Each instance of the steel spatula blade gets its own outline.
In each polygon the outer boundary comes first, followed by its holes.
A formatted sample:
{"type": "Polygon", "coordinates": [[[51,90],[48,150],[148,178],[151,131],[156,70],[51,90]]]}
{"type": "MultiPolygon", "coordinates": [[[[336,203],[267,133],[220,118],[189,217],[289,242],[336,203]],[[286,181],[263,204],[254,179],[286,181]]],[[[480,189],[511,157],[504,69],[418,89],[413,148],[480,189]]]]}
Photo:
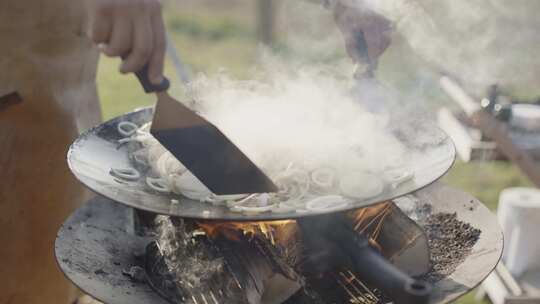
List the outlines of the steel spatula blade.
{"type": "Polygon", "coordinates": [[[179,102],[170,97],[166,92],[159,93],[151,129],[151,134],[205,185],[214,193],[219,195],[234,194],[276,192],[277,188],[271,180],[235,145],[215,126],[179,102]]]}

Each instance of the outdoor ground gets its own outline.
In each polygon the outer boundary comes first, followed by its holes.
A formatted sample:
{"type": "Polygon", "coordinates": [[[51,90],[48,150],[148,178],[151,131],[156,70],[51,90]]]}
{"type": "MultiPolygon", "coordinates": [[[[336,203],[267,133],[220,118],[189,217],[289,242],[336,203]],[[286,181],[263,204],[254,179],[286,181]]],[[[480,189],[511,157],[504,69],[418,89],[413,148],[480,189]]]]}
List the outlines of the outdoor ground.
{"type": "MultiPolygon", "coordinates": [[[[223,1],[184,0],[166,4],[166,21],[169,32],[184,61],[193,73],[203,72],[209,74],[215,73],[223,68],[238,77],[246,77],[256,61],[258,46],[255,23],[256,19],[254,1],[231,0],[223,1]]],[[[466,164],[458,161],[444,178],[445,182],[473,194],[491,209],[496,210],[499,192],[508,187],[530,185],[515,167],[505,162],[473,163],[466,164]]],[[[102,57],[99,65],[98,76],[98,86],[105,120],[138,107],[151,105],[154,100],[153,96],[145,95],[133,76],[120,75],[117,71],[119,60],[102,57]]],[[[419,84],[413,79],[417,76],[423,77],[421,95],[434,101],[426,106],[431,108],[450,103],[434,82],[425,77],[425,71],[417,71],[416,66],[418,62],[412,55],[405,61],[400,54],[407,47],[400,45],[398,41],[381,62],[379,77],[400,89],[406,91],[419,84]],[[399,70],[392,63],[399,61],[399,70]]],[[[172,94],[180,98],[182,94],[181,82],[177,79],[172,65],[168,61],[165,74],[173,81],[172,94]]],[[[476,303],[471,294],[461,299],[458,303],[476,303]]],[[[344,50],[335,50],[338,54],[344,50]]]]}

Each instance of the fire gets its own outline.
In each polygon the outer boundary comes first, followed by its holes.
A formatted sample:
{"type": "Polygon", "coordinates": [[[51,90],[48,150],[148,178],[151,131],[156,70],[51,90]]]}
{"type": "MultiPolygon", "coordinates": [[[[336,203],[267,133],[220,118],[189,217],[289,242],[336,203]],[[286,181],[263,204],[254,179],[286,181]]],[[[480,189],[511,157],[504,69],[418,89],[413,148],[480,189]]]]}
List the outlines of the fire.
{"type": "MultiPolygon", "coordinates": [[[[272,245],[280,245],[285,248],[292,242],[298,241],[298,227],[295,220],[282,220],[278,221],[246,222],[218,221],[201,221],[197,222],[198,226],[205,232],[208,237],[213,238],[221,236],[229,240],[240,241],[246,238],[251,239],[255,237],[262,237],[269,241],[272,245]]],[[[366,234],[369,238],[371,245],[380,250],[381,249],[377,241],[379,235],[386,217],[391,211],[391,204],[387,202],[348,212],[348,216],[351,220],[355,231],[366,234]]]]}
{"type": "MultiPolygon", "coordinates": [[[[286,260],[288,265],[301,266],[309,252],[305,252],[301,238],[302,234],[295,220],[283,220],[279,221],[247,222],[213,221],[202,221],[196,222],[209,238],[223,237],[228,240],[243,241],[263,238],[271,245],[278,249],[278,256],[282,259],[286,260]]],[[[385,220],[392,212],[394,205],[390,202],[383,202],[372,206],[347,212],[345,218],[352,229],[368,237],[370,244],[382,253],[382,249],[378,242],[385,220]]],[[[333,270],[326,273],[334,279],[350,298],[350,303],[364,303],[368,304],[379,303],[379,299],[357,276],[354,272],[346,268],[342,268],[335,271],[333,270]]]]}
{"type": "Polygon", "coordinates": [[[381,247],[377,241],[386,217],[391,213],[392,209],[392,204],[389,202],[384,202],[372,206],[355,210],[350,212],[349,215],[354,225],[354,230],[360,233],[362,233],[368,236],[370,244],[374,247],[380,251],[382,251],[381,247]]]}
{"type": "Polygon", "coordinates": [[[204,222],[200,221],[197,223],[209,237],[213,238],[221,236],[231,240],[240,241],[242,236],[250,238],[257,236],[261,236],[270,241],[272,245],[280,244],[284,246],[295,239],[297,228],[295,220],[281,220],[279,221],[249,222],[212,221],[208,221],[204,222]]]}

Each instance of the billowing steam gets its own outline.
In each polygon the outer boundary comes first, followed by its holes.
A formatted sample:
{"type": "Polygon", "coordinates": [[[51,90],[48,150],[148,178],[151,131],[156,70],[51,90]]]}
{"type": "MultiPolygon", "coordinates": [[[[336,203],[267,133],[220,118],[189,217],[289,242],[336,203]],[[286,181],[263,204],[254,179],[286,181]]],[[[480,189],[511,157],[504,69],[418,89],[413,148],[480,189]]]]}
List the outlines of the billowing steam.
{"type": "Polygon", "coordinates": [[[349,0],[355,5],[366,6],[385,16],[394,22],[396,31],[403,35],[414,51],[438,69],[452,74],[471,86],[482,87],[497,83],[510,86],[530,87],[540,79],[540,62],[536,54],[540,48],[540,20],[537,16],[540,6],[540,2],[523,0],[514,1],[494,0],[480,0],[476,1],[458,0],[438,1],[426,0],[349,0]]]}
{"type": "Polygon", "coordinates": [[[330,167],[342,173],[349,170],[378,172],[392,166],[398,166],[403,160],[405,150],[403,146],[388,130],[388,115],[374,114],[367,110],[364,103],[350,96],[350,73],[341,74],[339,68],[294,66],[294,64],[285,65],[277,60],[268,59],[255,79],[242,81],[232,79],[224,75],[213,77],[199,76],[194,84],[194,91],[197,92],[198,107],[202,114],[215,124],[252,159],[270,174],[280,172],[292,163],[307,170],[330,167]]]}

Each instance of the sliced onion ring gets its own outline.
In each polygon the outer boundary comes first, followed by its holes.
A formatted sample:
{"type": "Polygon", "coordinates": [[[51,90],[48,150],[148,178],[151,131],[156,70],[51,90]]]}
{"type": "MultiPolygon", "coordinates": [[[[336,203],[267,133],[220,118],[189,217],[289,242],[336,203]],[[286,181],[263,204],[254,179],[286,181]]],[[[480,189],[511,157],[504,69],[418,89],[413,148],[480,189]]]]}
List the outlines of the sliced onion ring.
{"type": "Polygon", "coordinates": [[[231,211],[235,212],[252,213],[261,213],[270,211],[276,207],[276,205],[271,205],[267,206],[257,207],[239,206],[235,206],[231,208],[231,211]]]}
{"type": "Polygon", "coordinates": [[[117,178],[130,181],[134,181],[139,179],[141,175],[138,171],[132,168],[120,168],[122,169],[115,168],[111,168],[109,172],[110,174],[111,175],[117,178]]]}
{"type": "Polygon", "coordinates": [[[397,170],[391,170],[384,173],[384,177],[387,182],[390,183],[393,188],[396,188],[402,184],[414,178],[414,173],[410,171],[402,169],[400,170],[395,169],[397,170]]]}
{"type": "Polygon", "coordinates": [[[296,207],[284,204],[280,204],[278,205],[274,205],[275,207],[271,209],[271,212],[274,213],[287,213],[294,212],[298,209],[296,207]]]}
{"type": "Polygon", "coordinates": [[[331,187],[334,182],[335,176],[334,172],[331,169],[327,168],[319,168],[321,169],[314,170],[311,174],[311,178],[314,183],[318,186],[325,188],[331,187]]]}
{"type": "Polygon", "coordinates": [[[306,205],[306,209],[312,211],[329,211],[343,208],[351,203],[351,201],[342,196],[338,195],[329,195],[325,196],[321,196],[307,202],[306,205]]]}
{"type": "Polygon", "coordinates": [[[164,179],[160,178],[155,178],[147,177],[146,180],[147,185],[154,190],[162,193],[166,193],[170,192],[170,188],[168,187],[166,182],[164,179]]]}
{"type": "Polygon", "coordinates": [[[119,142],[117,143],[122,144],[130,142],[139,142],[139,140],[135,137],[124,137],[126,138],[122,138],[117,141],[119,142]]]}
{"type": "Polygon", "coordinates": [[[147,159],[143,156],[141,154],[133,153],[132,156],[133,161],[140,165],[145,166],[149,166],[147,159]]]}
{"type": "Polygon", "coordinates": [[[247,197],[249,195],[245,194],[224,195],[220,195],[210,194],[206,200],[206,201],[211,203],[214,204],[224,204],[227,202],[235,202],[243,199],[247,197]]]}
{"type": "Polygon", "coordinates": [[[362,200],[369,199],[375,197],[379,195],[383,192],[384,188],[384,184],[381,178],[373,174],[364,172],[354,172],[349,174],[342,177],[339,184],[341,192],[344,196],[362,200]]]}
{"type": "Polygon", "coordinates": [[[251,194],[246,197],[240,200],[236,201],[227,201],[226,205],[228,206],[226,207],[232,208],[236,206],[241,206],[241,205],[249,202],[250,200],[255,198],[258,194],[251,194]]]}
{"type": "Polygon", "coordinates": [[[135,124],[131,122],[127,121],[123,121],[118,123],[117,128],[118,132],[122,135],[126,137],[132,136],[138,129],[139,127],[135,124]]]}

